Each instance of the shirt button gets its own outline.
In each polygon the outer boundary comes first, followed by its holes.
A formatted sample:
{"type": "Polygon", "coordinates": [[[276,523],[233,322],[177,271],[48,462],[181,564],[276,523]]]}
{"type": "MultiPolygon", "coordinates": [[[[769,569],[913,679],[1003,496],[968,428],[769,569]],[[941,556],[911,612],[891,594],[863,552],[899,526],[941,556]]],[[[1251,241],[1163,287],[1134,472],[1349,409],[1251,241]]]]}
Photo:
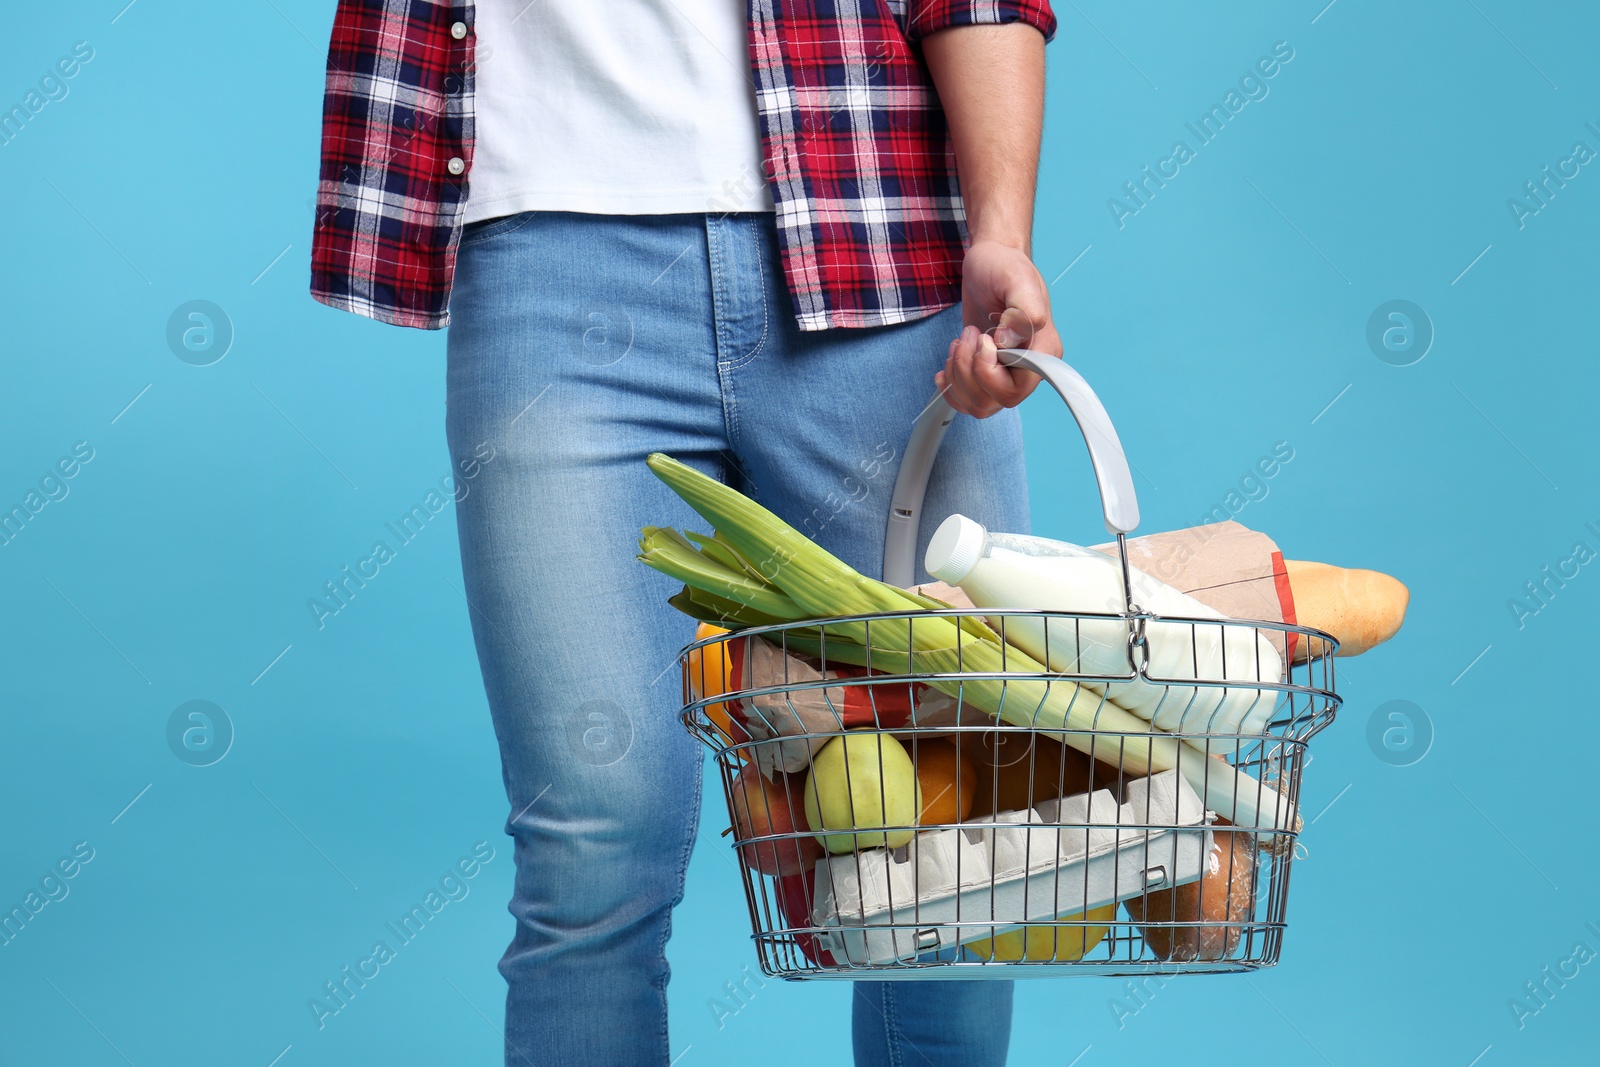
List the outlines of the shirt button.
{"type": "Polygon", "coordinates": [[[452,37],[458,40],[465,38],[469,29],[464,22],[457,21],[451,25],[450,32],[452,37]]]}
{"type": "Polygon", "coordinates": [[[447,164],[447,169],[451,175],[459,175],[463,173],[465,169],[465,162],[459,157],[451,157],[447,164]]]}

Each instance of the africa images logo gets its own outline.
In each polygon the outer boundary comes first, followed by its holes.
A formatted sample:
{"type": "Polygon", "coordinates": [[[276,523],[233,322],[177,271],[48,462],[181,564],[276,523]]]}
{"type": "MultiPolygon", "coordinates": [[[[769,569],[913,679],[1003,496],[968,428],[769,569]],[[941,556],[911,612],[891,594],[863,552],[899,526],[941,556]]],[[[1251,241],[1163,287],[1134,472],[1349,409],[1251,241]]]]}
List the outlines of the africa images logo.
{"type": "Polygon", "coordinates": [[[1265,100],[1270,91],[1269,82],[1295,57],[1295,51],[1287,41],[1274,42],[1270,56],[1262,56],[1237,80],[1238,89],[1228,88],[1220,104],[1214,104],[1194,121],[1184,124],[1196,140],[1193,148],[1186,140],[1176,140],[1167,156],[1157,161],[1153,170],[1149,163],[1143,166],[1139,177],[1123,184],[1124,199],[1109,197],[1106,205],[1118,230],[1125,228],[1126,220],[1142,211],[1169,180],[1179,177],[1182,167],[1197,158],[1199,148],[1209,144],[1222,132],[1232,118],[1242,113],[1248,103],[1265,100]]]}

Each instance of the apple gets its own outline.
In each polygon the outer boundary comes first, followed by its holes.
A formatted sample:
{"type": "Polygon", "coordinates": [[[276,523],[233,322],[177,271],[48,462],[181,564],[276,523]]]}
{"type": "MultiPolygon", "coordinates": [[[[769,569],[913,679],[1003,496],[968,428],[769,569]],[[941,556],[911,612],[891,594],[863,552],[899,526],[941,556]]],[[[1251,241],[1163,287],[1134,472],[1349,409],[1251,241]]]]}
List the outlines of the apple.
{"type": "Polygon", "coordinates": [[[813,758],[804,800],[807,823],[829,852],[838,853],[881,846],[896,848],[910,841],[922,802],[916,770],[903,745],[890,734],[874,730],[854,730],[832,738],[813,758]],[[830,833],[826,831],[866,831],[847,833],[830,833]]]}
{"type": "MultiPolygon", "coordinates": [[[[814,894],[809,871],[778,878],[776,884],[780,916],[784,928],[793,931],[790,935],[811,964],[822,967],[833,967],[837,965],[833,954],[819,944],[817,935],[806,929],[812,925],[811,902],[814,894]]],[[[772,944],[781,966],[790,967],[797,963],[790,953],[784,951],[780,940],[772,944]]]]}
{"type": "Polygon", "coordinates": [[[743,843],[738,848],[747,866],[763,874],[785,876],[809,870],[823,852],[815,837],[803,836],[767,841],[751,840],[777,835],[808,832],[809,827],[802,825],[802,784],[798,778],[780,774],[772,781],[767,780],[753,763],[744,766],[734,780],[732,802],[735,838],[743,843]]]}

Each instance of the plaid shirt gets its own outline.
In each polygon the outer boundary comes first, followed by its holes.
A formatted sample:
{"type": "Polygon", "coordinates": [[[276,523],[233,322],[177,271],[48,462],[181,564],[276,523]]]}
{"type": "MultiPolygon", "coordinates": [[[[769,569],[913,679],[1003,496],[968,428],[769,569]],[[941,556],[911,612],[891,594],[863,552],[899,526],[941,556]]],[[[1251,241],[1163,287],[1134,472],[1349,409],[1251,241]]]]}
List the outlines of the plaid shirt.
{"type": "MultiPolygon", "coordinates": [[[[801,330],[884,325],[924,317],[959,301],[961,265],[967,234],[949,131],[917,42],[930,32],[957,25],[1024,21],[1052,38],[1057,24],[1048,0],[908,0],[873,0],[747,0],[749,49],[768,181],[774,200],[785,274],[801,330]]],[[[474,13],[472,0],[339,0],[328,57],[317,218],[312,251],[312,295],[323,303],[398,325],[435,329],[449,324],[448,303],[472,160],[474,13]]]]}

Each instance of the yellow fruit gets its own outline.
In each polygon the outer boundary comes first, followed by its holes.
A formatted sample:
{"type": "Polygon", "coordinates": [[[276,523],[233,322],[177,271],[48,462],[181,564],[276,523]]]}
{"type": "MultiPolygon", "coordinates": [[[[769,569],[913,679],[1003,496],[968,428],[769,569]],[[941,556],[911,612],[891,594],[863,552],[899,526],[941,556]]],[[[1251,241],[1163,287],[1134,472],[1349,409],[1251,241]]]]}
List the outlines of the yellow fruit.
{"type": "MultiPolygon", "coordinates": [[[[1025,926],[993,938],[970,943],[967,947],[979,958],[1006,961],[1018,960],[1071,962],[1080,960],[1095,948],[1107,934],[1110,925],[1083,926],[1025,926]]],[[[1115,918],[1117,905],[1113,903],[1082,913],[1062,916],[1062,921],[1088,920],[1110,924],[1115,918]]]]}
{"type": "Polygon", "coordinates": [[[1087,955],[1102,941],[1109,931],[1109,924],[1115,920],[1117,905],[1112,903],[1088,912],[1066,917],[1074,920],[1086,918],[1094,922],[1108,924],[1082,927],[1035,926],[1026,928],[1026,959],[1033,960],[1077,961],[1087,955]]]}
{"type": "Polygon", "coordinates": [[[833,738],[814,756],[805,792],[805,808],[808,825],[829,852],[839,853],[882,846],[897,847],[911,841],[920,804],[920,791],[913,763],[902,744],[888,733],[872,730],[855,730],[833,738]],[[860,833],[824,833],[825,831],[855,831],[860,833]],[[887,826],[900,826],[904,829],[882,830],[887,826]]]}
{"type": "Polygon", "coordinates": [[[1016,929],[991,939],[987,938],[970,943],[966,947],[976,957],[983,960],[1006,961],[1022,960],[1024,953],[1023,929],[1016,929]]]}

